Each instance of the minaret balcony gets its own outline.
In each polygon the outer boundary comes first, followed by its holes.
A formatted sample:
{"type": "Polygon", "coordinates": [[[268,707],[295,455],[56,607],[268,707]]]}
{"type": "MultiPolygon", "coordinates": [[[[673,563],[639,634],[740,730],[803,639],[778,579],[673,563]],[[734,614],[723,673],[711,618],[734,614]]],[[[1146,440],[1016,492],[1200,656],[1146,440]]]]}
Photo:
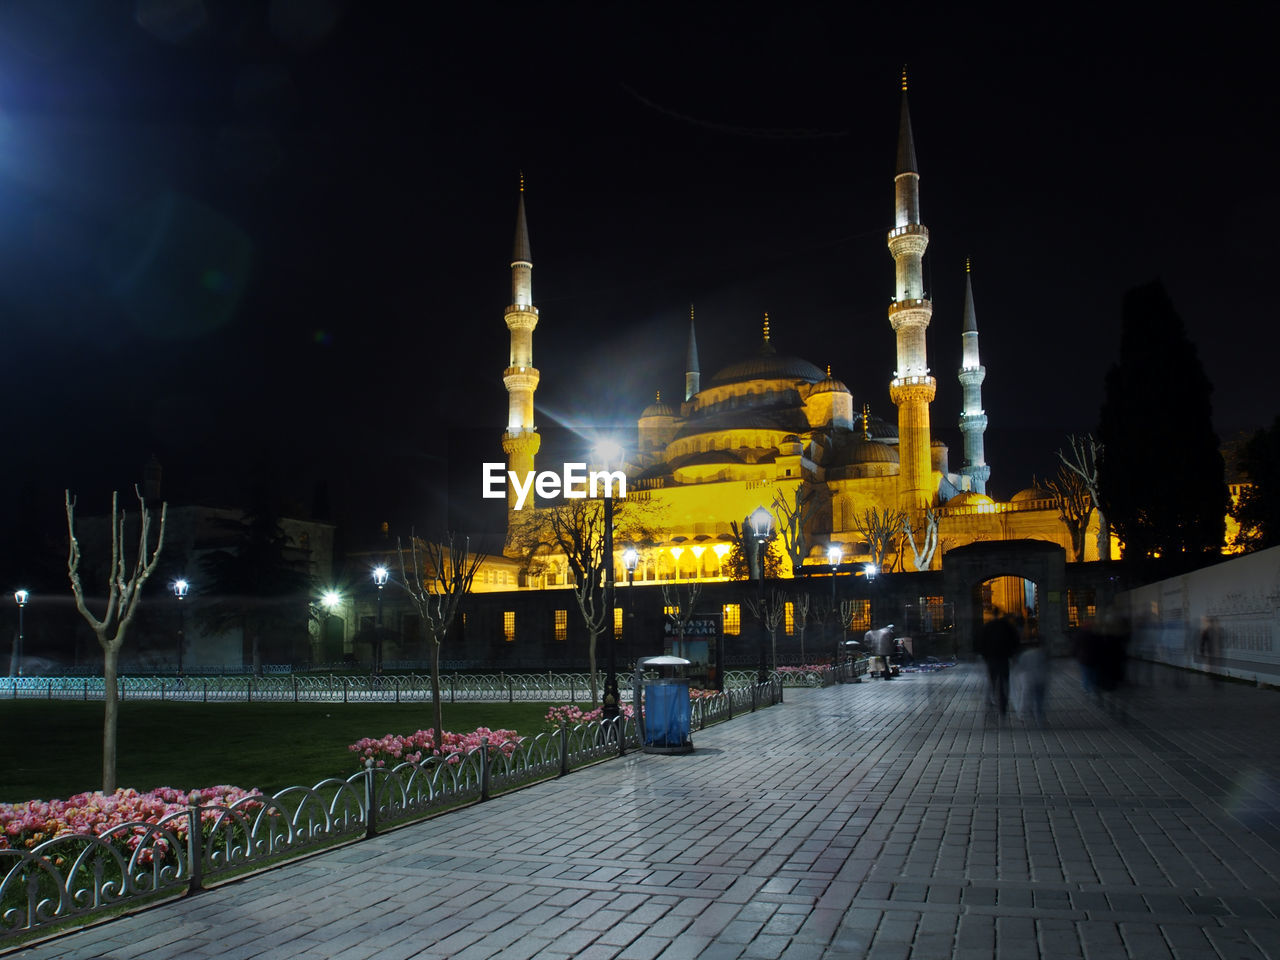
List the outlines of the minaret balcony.
{"type": "Polygon", "coordinates": [[[932,305],[930,300],[923,298],[906,298],[901,300],[895,300],[890,303],[888,310],[888,316],[892,327],[895,331],[905,325],[928,325],[932,315],[932,305]]]}
{"type": "Polygon", "coordinates": [[[921,236],[927,241],[929,237],[929,231],[923,224],[915,223],[910,223],[891,229],[888,234],[888,239],[891,241],[899,237],[911,235],[912,236],[921,236]]]}

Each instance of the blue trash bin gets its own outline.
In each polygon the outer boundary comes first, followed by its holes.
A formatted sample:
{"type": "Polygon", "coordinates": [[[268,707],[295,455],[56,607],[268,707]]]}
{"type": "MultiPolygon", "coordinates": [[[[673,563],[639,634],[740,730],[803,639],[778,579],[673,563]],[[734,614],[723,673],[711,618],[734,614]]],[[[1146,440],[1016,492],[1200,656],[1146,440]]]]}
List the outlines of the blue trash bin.
{"type": "Polygon", "coordinates": [[[644,751],[651,753],[684,753],[693,750],[690,738],[691,720],[691,705],[688,681],[683,679],[661,679],[647,682],[644,689],[644,730],[645,734],[644,751]]]}

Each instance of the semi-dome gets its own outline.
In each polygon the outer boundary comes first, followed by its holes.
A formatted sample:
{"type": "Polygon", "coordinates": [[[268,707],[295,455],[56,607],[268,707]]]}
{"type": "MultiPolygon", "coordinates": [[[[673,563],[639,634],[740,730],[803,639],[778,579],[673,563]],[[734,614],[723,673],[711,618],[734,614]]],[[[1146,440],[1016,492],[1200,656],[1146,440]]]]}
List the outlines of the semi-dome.
{"type": "Polygon", "coordinates": [[[852,444],[845,459],[849,463],[899,463],[899,453],[895,446],[879,441],[868,439],[861,439],[852,444]]]}

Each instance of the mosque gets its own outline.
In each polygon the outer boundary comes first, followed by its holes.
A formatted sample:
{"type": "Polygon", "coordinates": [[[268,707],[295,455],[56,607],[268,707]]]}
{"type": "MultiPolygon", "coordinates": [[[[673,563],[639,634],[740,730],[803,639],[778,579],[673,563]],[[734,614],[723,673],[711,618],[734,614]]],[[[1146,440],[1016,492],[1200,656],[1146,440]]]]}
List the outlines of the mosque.
{"type": "MultiPolygon", "coordinates": [[[[659,397],[640,413],[625,469],[628,499],[644,501],[657,533],[641,544],[634,582],[727,579],[735,527],[761,505],[786,520],[782,505],[804,504],[799,546],[782,557],[782,577],[801,575],[796,566],[829,568],[828,549],[839,547],[842,563],[860,565],[874,558],[866,530],[874,518],[905,518],[913,533],[900,533],[880,560],[890,571],[939,570],[949,550],[981,541],[1038,540],[1059,544],[1072,556],[1070,534],[1052,494],[1030,487],[999,503],[986,493],[991,471],[983,449],[988,419],[982,405],[983,368],[972,286],[967,264],[963,316],[956,319],[962,343],[962,409],[957,412],[964,448],[958,469],[951,469],[948,447],[930,434],[936,383],[927,362],[927,335],[934,312],[923,285],[922,260],[930,239],[920,214],[920,182],[904,75],[894,188],[896,217],[886,237],[897,279],[887,318],[896,340],[896,368],[889,377],[888,394],[897,411],[896,424],[879,418],[827,369],[775,349],[766,314],[756,352],[705,377],[700,367],[695,327],[691,313],[682,399],[673,403],[659,397]]],[[[532,265],[522,186],[512,262],[512,301],[504,316],[510,335],[510,359],[502,375],[509,397],[509,416],[502,442],[508,468],[521,476],[535,470],[541,440],[535,424],[534,399],[540,376],[533,364],[533,337],[540,316],[532,298],[532,265]]],[[[522,575],[521,584],[534,589],[568,584],[567,565],[552,557],[539,573],[522,575]]],[[[1084,539],[1086,560],[1097,560],[1096,511],[1084,539]]],[[[619,580],[624,579],[619,542],[615,558],[619,580]]],[[[514,491],[508,490],[509,519],[514,519],[514,491]]]]}

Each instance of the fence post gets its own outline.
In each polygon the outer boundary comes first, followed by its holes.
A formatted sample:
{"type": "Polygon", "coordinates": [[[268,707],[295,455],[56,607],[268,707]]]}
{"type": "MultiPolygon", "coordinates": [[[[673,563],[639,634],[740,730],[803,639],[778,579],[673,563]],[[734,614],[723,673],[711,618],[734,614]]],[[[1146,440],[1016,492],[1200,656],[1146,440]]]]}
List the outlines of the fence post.
{"type": "Polygon", "coordinates": [[[365,760],[365,785],[366,821],[365,838],[369,839],[377,835],[377,821],[376,812],[377,808],[376,787],[374,776],[374,759],[370,757],[365,760]]]}
{"type": "Polygon", "coordinates": [[[202,821],[199,805],[200,795],[198,791],[192,791],[188,801],[188,828],[187,849],[189,876],[187,896],[203,890],[202,880],[203,876],[202,821]]]}
{"type": "Polygon", "coordinates": [[[51,679],[48,683],[48,699],[51,700],[53,699],[53,682],[51,679]]]}
{"type": "Polygon", "coordinates": [[[450,677],[450,703],[456,703],[456,674],[450,677]]]}
{"type": "Polygon", "coordinates": [[[252,703],[252,698],[253,680],[251,677],[247,682],[246,686],[247,696],[247,701],[245,702],[252,703]]]}
{"type": "Polygon", "coordinates": [[[395,687],[395,702],[400,704],[400,690],[399,677],[397,674],[393,679],[395,687]]]}
{"type": "Polygon", "coordinates": [[[87,678],[84,682],[84,686],[83,699],[87,702],[89,698],[88,695],[88,688],[89,684],[87,678]]]}
{"type": "Polygon", "coordinates": [[[343,702],[344,704],[348,703],[348,680],[346,676],[342,677],[343,693],[343,702]]]}
{"type": "Polygon", "coordinates": [[[299,699],[299,690],[298,679],[296,675],[291,676],[294,702],[297,703],[299,699]]]}
{"type": "Polygon", "coordinates": [[[753,713],[757,709],[758,689],[759,684],[753,684],[751,687],[751,709],[753,713]]]}
{"type": "Polygon", "coordinates": [[[775,703],[784,703],[784,687],[782,677],[778,675],[775,679],[777,693],[775,703]]]}
{"type": "Polygon", "coordinates": [[[488,737],[481,737],[481,801],[490,800],[490,772],[489,741],[488,737]]]}

